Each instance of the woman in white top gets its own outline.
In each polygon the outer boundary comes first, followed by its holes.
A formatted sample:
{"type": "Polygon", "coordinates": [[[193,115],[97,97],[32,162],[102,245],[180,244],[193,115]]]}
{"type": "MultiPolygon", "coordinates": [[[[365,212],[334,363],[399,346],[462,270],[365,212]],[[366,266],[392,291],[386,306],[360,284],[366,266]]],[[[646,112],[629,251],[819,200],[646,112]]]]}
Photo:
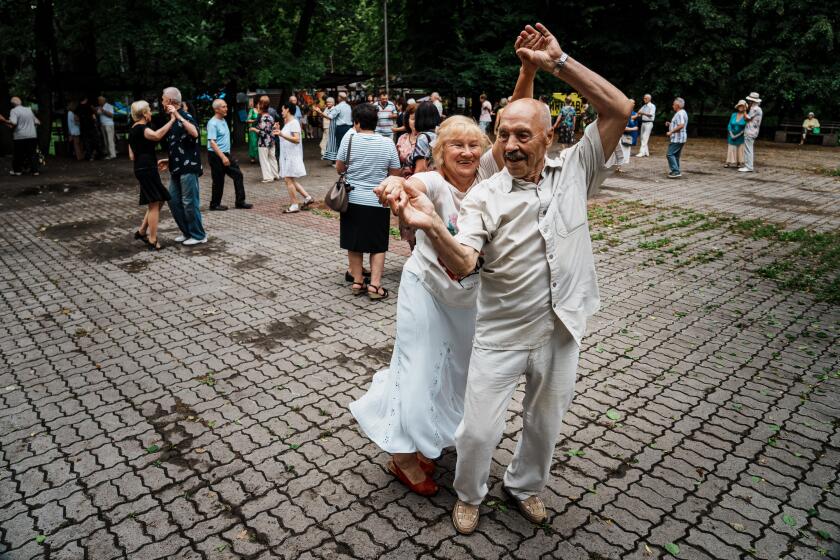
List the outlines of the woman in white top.
{"type": "MultiPolygon", "coordinates": [[[[463,414],[463,399],[475,324],[477,274],[459,281],[452,278],[439,262],[433,246],[422,231],[417,231],[417,245],[403,268],[397,307],[397,335],[389,368],[375,374],[369,391],[360,399],[350,404],[351,411],[368,437],[393,457],[388,466],[389,471],[413,491],[422,495],[432,495],[439,489],[430,476],[435,469],[431,459],[439,457],[443,448],[454,445],[454,434],[463,414]]],[[[453,115],[441,124],[433,149],[436,170],[414,174],[407,180],[402,177],[388,177],[375,191],[381,202],[398,195],[406,183],[426,193],[453,235],[458,231],[457,219],[461,203],[467,191],[499,170],[493,153],[487,149],[490,140],[471,118],[453,115]]]]}
{"type": "Polygon", "coordinates": [[[312,203],[313,199],[300,184],[297,179],[306,175],[306,171],[304,166],[303,149],[301,141],[301,124],[295,117],[295,107],[291,102],[287,102],[282,105],[281,114],[284,124],[279,133],[280,152],[279,167],[279,175],[284,178],[291,202],[285,213],[294,213],[300,210],[296,194],[300,193],[304,198],[303,203],[304,208],[312,203]]]}

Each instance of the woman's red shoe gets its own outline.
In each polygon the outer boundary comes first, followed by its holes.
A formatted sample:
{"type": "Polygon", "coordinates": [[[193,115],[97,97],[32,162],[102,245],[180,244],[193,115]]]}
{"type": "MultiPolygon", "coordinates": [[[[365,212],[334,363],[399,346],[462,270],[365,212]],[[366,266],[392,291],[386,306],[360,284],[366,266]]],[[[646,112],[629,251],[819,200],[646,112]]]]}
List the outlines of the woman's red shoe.
{"type": "Polygon", "coordinates": [[[424,496],[431,496],[436,495],[439,489],[438,486],[427,474],[425,479],[419,483],[416,484],[412,483],[402,470],[398,467],[394,461],[390,461],[387,467],[388,471],[392,474],[414,493],[424,496]]]}

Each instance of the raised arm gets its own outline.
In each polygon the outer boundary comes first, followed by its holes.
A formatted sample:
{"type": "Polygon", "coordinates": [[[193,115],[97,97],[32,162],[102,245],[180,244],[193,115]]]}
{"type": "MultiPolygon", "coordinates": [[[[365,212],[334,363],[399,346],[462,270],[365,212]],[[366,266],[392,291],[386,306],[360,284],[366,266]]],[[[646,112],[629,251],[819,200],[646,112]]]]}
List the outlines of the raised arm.
{"type": "Polygon", "coordinates": [[[533,42],[538,34],[544,40],[537,43],[538,48],[520,47],[516,53],[523,59],[527,59],[543,70],[550,73],[566,82],[587,99],[598,111],[598,128],[605,160],[611,156],[623,132],[634,104],[622,92],[601,76],[587,68],[573,58],[565,55],[558,41],[545,26],[539,23],[535,27],[527,26],[520,36],[531,36],[533,42]]]}

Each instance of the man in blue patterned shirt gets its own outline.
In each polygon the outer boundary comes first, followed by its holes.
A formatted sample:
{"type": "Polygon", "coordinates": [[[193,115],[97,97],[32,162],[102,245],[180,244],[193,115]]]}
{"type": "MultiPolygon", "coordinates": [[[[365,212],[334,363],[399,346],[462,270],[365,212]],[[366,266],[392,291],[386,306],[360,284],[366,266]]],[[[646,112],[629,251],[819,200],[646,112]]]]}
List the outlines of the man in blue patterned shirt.
{"type": "Polygon", "coordinates": [[[667,135],[670,139],[667,157],[670,170],[667,178],[677,178],[682,176],[680,168],[680,159],[682,150],[687,140],[687,128],[688,116],[684,109],[685,101],[679,97],[673,101],[673,107],[675,114],[671,121],[667,122],[668,130],[667,135]]]}
{"type": "Polygon", "coordinates": [[[171,197],[169,204],[172,215],[183,234],[174,240],[188,246],[207,242],[207,236],[203,227],[200,206],[199,183],[198,178],[202,173],[199,140],[199,129],[196,120],[181,107],[182,100],[180,91],[172,86],[163,90],[162,103],[168,112],[175,111],[176,121],[163,141],[167,147],[169,156],[168,160],[159,160],[158,165],[160,170],[168,169],[170,173],[169,189],[171,197]]]}

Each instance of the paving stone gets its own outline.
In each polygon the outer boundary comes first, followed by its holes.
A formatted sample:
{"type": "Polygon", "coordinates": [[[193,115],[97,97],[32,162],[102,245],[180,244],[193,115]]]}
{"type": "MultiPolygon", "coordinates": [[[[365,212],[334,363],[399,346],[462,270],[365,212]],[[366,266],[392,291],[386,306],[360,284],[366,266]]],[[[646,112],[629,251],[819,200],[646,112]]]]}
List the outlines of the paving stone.
{"type": "MultiPolygon", "coordinates": [[[[821,231],[840,230],[840,182],[802,170],[765,165],[755,177],[736,177],[692,154],[689,144],[683,180],[664,182],[662,158],[634,159],[624,175],[610,177],[589,210],[602,302],[582,344],[576,397],[566,417],[543,498],[551,517],[539,528],[514,511],[482,507],[481,526],[473,537],[458,536],[450,522],[456,453],[447,450],[438,462],[439,495],[430,499],[413,495],[383,468],[388,458],[362,434],[346,406],[365,393],[374,372],[387,366],[394,338],[400,274],[409,252],[405,242],[392,240],[383,282],[394,295],[382,303],[352,298],[343,279],[347,256],[338,247],[338,220],[319,212],[283,215],[287,195],[257,186],[258,168],[243,167],[253,211],[207,214],[210,243],[192,250],[170,243],[176,227],[166,211],[160,227],[167,248],[153,256],[129,239],[138,218],[132,171],[123,159],[95,164],[108,172],[108,189],[43,202],[2,194],[0,224],[5,236],[0,265],[0,557],[14,559],[46,556],[35,535],[46,535],[50,558],[372,558],[666,558],[665,544],[679,544],[681,558],[819,558],[840,558],[840,548],[817,537],[820,529],[840,539],[838,379],[817,377],[838,370],[840,308],[809,293],[787,291],[755,270],[795,254],[796,245],[742,236],[720,218],[758,219],[821,231]],[[90,228],[64,236],[57,233],[80,221],[90,228]],[[668,245],[647,250],[643,242],[668,237],[668,245]],[[604,416],[612,408],[622,415],[617,423],[604,416]]],[[[517,388],[488,482],[492,499],[503,500],[500,483],[521,432],[523,386],[517,388]]],[[[321,197],[335,177],[307,141],[307,189],[321,197]]],[[[63,162],[52,163],[37,184],[50,184],[63,162]]],[[[66,181],[83,181],[81,167],[66,167],[66,181]]],[[[201,178],[206,204],[210,180],[201,178]]]]}

